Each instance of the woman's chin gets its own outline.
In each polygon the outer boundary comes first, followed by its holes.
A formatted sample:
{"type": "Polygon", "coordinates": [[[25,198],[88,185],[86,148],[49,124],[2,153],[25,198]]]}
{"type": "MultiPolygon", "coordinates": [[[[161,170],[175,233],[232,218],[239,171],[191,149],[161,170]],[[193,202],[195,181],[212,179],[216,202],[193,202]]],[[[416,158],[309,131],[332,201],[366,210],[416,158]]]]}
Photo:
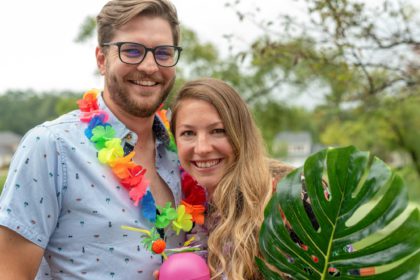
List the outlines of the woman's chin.
{"type": "Polygon", "coordinates": [[[206,189],[208,199],[209,197],[210,199],[212,195],[217,184],[213,183],[215,182],[210,182],[207,180],[203,180],[201,183],[200,180],[197,180],[198,184],[199,184],[206,189]]]}

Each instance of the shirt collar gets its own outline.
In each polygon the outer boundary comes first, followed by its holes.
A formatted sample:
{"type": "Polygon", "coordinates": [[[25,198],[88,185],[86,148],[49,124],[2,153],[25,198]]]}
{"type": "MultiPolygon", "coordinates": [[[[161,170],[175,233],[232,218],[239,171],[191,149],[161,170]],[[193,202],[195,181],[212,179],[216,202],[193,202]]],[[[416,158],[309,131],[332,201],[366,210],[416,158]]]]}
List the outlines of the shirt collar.
{"type": "MultiPolygon", "coordinates": [[[[108,122],[114,129],[116,133],[115,136],[130,144],[134,146],[137,142],[138,137],[136,133],[132,131],[123,124],[112,112],[107,106],[103,98],[102,93],[97,97],[98,103],[100,109],[105,111],[109,116],[108,122]]],[[[165,145],[165,147],[169,145],[170,141],[169,135],[161,119],[155,114],[152,129],[157,141],[156,142],[157,146],[161,145],[165,145]]]]}

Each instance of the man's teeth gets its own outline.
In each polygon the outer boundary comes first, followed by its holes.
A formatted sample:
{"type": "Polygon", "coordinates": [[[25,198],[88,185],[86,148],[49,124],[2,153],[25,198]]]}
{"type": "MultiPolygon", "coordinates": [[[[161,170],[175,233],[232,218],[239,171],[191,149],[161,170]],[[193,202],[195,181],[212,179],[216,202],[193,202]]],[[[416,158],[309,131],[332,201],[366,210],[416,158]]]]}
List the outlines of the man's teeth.
{"type": "Polygon", "coordinates": [[[218,164],[221,161],[219,160],[213,160],[209,161],[199,161],[201,162],[196,161],[196,166],[200,168],[208,168],[218,164]]]}
{"type": "Polygon", "coordinates": [[[156,82],[150,81],[141,81],[133,80],[132,82],[137,85],[144,86],[152,86],[156,85],[156,82]]]}

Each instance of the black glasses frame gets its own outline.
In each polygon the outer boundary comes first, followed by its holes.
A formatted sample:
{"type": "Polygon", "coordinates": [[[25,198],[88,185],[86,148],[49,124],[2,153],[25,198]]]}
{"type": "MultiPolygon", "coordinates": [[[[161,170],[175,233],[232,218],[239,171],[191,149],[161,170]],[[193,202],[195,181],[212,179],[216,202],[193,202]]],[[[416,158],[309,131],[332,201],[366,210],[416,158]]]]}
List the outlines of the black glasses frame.
{"type": "Polygon", "coordinates": [[[120,61],[126,64],[133,65],[138,65],[142,63],[146,57],[148,52],[150,51],[153,55],[154,61],[155,59],[156,64],[162,67],[172,67],[176,65],[179,60],[181,54],[182,48],[182,47],[170,45],[163,45],[157,46],[153,48],[149,48],[144,45],[139,43],[129,42],[111,42],[107,43],[102,43],[101,45],[102,47],[109,46],[113,46],[113,45],[118,47],[118,54],[120,61]],[[121,46],[125,44],[131,44],[140,46],[144,48],[145,49],[145,53],[143,57],[139,62],[135,63],[131,63],[124,61],[121,57],[121,46]],[[156,49],[157,49],[162,47],[172,47],[177,51],[177,55],[176,59],[173,64],[169,66],[161,65],[156,59],[155,53],[156,49]]]}

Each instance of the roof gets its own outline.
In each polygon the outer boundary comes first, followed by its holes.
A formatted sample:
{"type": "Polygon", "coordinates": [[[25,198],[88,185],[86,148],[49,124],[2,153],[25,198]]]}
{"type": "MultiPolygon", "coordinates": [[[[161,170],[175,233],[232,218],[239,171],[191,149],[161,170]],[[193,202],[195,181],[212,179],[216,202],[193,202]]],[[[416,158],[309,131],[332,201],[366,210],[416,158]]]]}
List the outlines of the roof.
{"type": "Polygon", "coordinates": [[[4,146],[15,145],[19,144],[20,140],[21,140],[21,136],[15,133],[8,131],[0,131],[0,146],[4,146]]]}
{"type": "Polygon", "coordinates": [[[312,141],[311,133],[303,131],[301,132],[291,132],[287,131],[289,132],[281,132],[276,135],[275,140],[276,141],[292,143],[299,142],[311,143],[312,141]]]}

